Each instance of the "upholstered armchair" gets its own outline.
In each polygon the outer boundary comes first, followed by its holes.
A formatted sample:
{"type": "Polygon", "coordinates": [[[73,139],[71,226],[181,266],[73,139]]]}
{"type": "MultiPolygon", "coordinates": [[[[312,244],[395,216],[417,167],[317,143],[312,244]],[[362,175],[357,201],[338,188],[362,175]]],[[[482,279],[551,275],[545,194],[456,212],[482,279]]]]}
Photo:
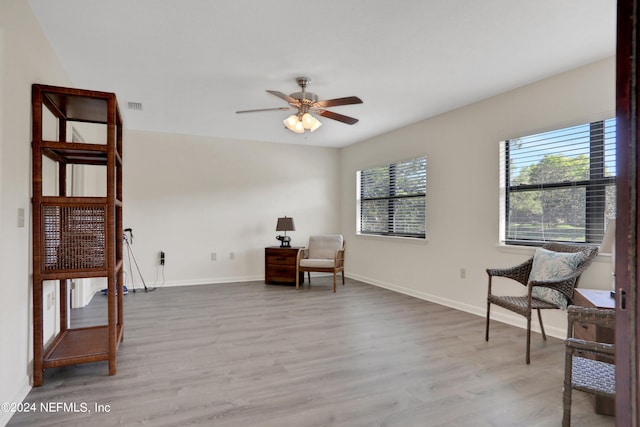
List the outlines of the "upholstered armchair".
{"type": "Polygon", "coordinates": [[[342,284],[345,285],[344,272],[344,261],[345,243],[342,235],[316,235],[310,237],[308,247],[301,249],[298,253],[296,265],[296,288],[299,289],[299,272],[307,272],[310,285],[311,281],[310,272],[326,272],[333,273],[333,292],[336,293],[336,277],[338,272],[342,272],[342,284]]]}
{"type": "Polygon", "coordinates": [[[508,268],[487,268],[488,280],[487,307],[485,340],[489,342],[490,306],[494,304],[523,316],[527,319],[526,358],[526,364],[530,363],[531,321],[533,309],[537,314],[543,340],[547,340],[541,316],[541,309],[566,309],[568,305],[572,303],[574,290],[577,286],[581,275],[593,262],[598,252],[598,247],[582,245],[554,243],[547,243],[541,248],[537,248],[535,255],[525,262],[517,266],[508,268]],[[525,295],[506,296],[494,294],[492,290],[492,281],[493,277],[502,277],[514,280],[526,288],[525,295]]]}

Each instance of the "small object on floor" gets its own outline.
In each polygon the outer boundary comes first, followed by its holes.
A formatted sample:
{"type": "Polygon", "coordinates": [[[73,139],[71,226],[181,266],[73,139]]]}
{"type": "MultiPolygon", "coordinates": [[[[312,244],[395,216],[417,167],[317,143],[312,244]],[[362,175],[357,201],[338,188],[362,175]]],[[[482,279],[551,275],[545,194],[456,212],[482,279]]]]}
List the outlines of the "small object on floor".
{"type": "MultiPolygon", "coordinates": [[[[129,294],[128,293],[128,289],[125,284],[125,286],[123,286],[123,295],[129,294]]],[[[105,288],[101,290],[101,292],[103,295],[107,295],[108,289],[109,288],[105,288]]]]}

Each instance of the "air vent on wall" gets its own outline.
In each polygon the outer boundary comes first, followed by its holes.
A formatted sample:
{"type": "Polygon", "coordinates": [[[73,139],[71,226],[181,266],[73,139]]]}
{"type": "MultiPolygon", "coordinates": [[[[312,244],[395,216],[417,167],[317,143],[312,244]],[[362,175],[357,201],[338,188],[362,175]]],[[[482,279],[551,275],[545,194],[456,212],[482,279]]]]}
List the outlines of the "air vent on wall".
{"type": "Polygon", "coordinates": [[[142,108],[142,103],[138,102],[128,102],[128,109],[131,110],[136,110],[140,111],[144,108],[142,108]]]}

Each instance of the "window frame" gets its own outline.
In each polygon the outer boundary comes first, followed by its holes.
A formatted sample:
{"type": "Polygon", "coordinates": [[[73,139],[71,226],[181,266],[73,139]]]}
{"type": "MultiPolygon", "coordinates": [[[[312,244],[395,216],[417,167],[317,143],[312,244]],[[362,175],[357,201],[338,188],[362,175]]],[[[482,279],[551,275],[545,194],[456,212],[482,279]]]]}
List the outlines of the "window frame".
{"type": "MultiPolygon", "coordinates": [[[[606,128],[607,122],[611,121],[615,124],[615,118],[609,118],[575,126],[589,126],[589,178],[575,181],[551,182],[531,184],[510,185],[510,142],[521,138],[511,138],[501,142],[500,167],[501,184],[500,223],[500,240],[501,244],[513,246],[541,246],[549,242],[556,242],[586,244],[601,244],[607,224],[605,224],[606,196],[607,187],[616,188],[616,178],[617,172],[607,177],[605,156],[607,143],[606,128]],[[531,191],[540,191],[554,189],[575,189],[577,188],[585,188],[585,236],[584,241],[575,241],[555,239],[519,239],[509,238],[509,231],[510,195],[531,191]]],[[[573,128],[574,126],[565,127],[522,137],[523,138],[546,134],[550,132],[558,132],[573,128]]],[[[615,148],[615,136],[613,145],[615,148]]]]}
{"type": "MultiPolygon", "coordinates": [[[[362,236],[370,236],[393,237],[408,238],[422,240],[426,240],[426,212],[427,159],[426,155],[421,155],[413,158],[383,165],[365,168],[357,171],[356,188],[356,207],[356,234],[362,236]],[[406,200],[415,199],[422,198],[423,202],[421,212],[423,219],[422,228],[424,232],[414,233],[403,231],[397,231],[401,224],[407,224],[402,219],[398,220],[398,216],[395,208],[399,201],[406,200]],[[396,181],[398,168],[418,161],[423,163],[423,168],[418,172],[422,175],[423,183],[422,187],[424,191],[401,195],[397,194],[398,187],[396,181]],[[386,210],[387,214],[385,231],[363,230],[364,216],[367,209],[363,206],[369,202],[381,202],[387,201],[388,203],[386,210]],[[362,179],[364,174],[370,173],[383,168],[388,168],[388,177],[385,183],[387,191],[387,195],[383,196],[369,197],[365,197],[362,179]]],[[[414,225],[420,224],[417,221],[412,223],[414,225]]]]}

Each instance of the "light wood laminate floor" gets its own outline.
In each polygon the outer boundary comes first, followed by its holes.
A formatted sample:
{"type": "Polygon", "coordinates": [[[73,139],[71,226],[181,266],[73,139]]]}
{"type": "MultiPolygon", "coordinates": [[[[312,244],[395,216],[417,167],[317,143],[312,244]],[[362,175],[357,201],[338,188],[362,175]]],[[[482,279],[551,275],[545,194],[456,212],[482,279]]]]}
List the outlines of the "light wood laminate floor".
{"type": "MultiPolygon", "coordinates": [[[[313,278],[314,285],[297,291],[291,286],[266,285],[256,282],[165,288],[148,293],[138,292],[125,295],[125,338],[118,355],[118,374],[109,377],[106,362],[46,370],[43,387],[33,389],[25,401],[38,406],[35,413],[15,413],[8,426],[167,426],[190,425],[249,427],[380,426],[559,426],[562,418],[563,341],[551,338],[545,343],[537,333],[532,336],[531,365],[524,364],[525,330],[493,322],[490,342],[484,342],[484,318],[351,280],[332,293],[332,278],[313,278]],[[39,405],[76,404],[77,413],[66,410],[47,414],[39,405]]],[[[614,426],[614,417],[595,415],[590,396],[574,391],[573,421],[576,426],[614,426]]],[[[87,323],[107,298],[97,295],[89,307],[75,310],[74,317],[87,323]]]]}

